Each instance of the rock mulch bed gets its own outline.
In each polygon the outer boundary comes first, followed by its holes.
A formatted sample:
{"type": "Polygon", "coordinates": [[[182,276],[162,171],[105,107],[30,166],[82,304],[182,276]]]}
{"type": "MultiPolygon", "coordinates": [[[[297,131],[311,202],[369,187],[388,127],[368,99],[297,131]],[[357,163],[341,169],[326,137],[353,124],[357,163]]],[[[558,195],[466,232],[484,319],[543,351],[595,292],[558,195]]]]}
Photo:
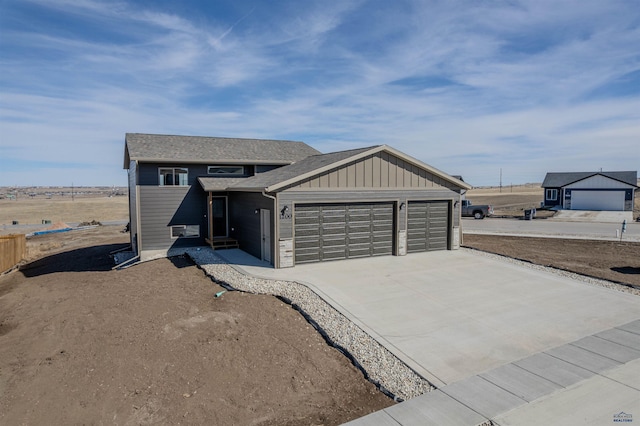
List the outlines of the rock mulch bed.
{"type": "Polygon", "coordinates": [[[230,289],[257,294],[267,294],[279,297],[299,310],[307,319],[325,338],[328,342],[350,357],[356,366],[360,368],[368,379],[379,387],[381,391],[398,401],[409,399],[435,389],[433,385],[419,375],[361,329],[336,310],[315,293],[305,286],[296,282],[264,279],[248,276],[237,271],[211,250],[207,249],[189,249],[186,253],[216,282],[230,289]]]}

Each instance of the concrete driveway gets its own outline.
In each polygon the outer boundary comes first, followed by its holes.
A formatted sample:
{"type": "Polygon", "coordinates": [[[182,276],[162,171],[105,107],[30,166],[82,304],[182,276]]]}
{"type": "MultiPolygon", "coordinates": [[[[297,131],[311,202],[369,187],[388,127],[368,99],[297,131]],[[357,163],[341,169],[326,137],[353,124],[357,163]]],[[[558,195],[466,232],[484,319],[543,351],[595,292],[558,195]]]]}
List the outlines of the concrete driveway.
{"type": "Polygon", "coordinates": [[[266,278],[292,280],[305,283],[436,386],[440,387],[608,329],[640,319],[640,300],[637,296],[587,284],[544,271],[531,269],[464,250],[458,250],[350,260],[304,265],[278,270],[248,265],[238,265],[248,273],[266,278]]]}

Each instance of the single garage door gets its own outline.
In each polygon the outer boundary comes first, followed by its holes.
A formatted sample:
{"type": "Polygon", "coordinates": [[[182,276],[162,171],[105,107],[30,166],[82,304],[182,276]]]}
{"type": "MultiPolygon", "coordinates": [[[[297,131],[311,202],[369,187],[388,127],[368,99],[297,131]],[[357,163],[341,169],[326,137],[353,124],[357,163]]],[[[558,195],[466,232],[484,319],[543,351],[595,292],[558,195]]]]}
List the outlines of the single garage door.
{"type": "Polygon", "coordinates": [[[625,202],[625,191],[587,191],[571,190],[571,210],[593,210],[616,211],[618,210],[623,211],[625,202]]]}
{"type": "Polygon", "coordinates": [[[295,264],[332,260],[383,255],[391,255],[393,250],[394,232],[394,209],[392,203],[371,203],[335,204],[322,204],[296,205],[294,222],[295,236],[295,264]]]}
{"type": "Polygon", "coordinates": [[[407,253],[440,250],[446,250],[448,246],[449,212],[449,202],[445,201],[416,201],[408,203],[407,244],[407,253]]]}

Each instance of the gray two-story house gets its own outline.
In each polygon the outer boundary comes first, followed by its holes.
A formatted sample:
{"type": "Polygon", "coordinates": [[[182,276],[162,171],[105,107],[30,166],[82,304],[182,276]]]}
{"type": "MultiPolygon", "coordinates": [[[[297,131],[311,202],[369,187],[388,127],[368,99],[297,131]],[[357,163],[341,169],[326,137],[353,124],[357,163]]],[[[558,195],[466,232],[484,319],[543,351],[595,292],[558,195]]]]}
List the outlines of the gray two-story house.
{"type": "Polygon", "coordinates": [[[469,185],[422,162],[385,145],[324,154],[301,142],[251,139],[133,134],[126,134],[124,166],[129,175],[131,244],[134,252],[143,260],[178,252],[188,247],[210,245],[215,248],[235,246],[278,267],[290,267],[300,263],[383,255],[401,255],[420,251],[458,249],[460,242],[460,195],[469,185]]]}

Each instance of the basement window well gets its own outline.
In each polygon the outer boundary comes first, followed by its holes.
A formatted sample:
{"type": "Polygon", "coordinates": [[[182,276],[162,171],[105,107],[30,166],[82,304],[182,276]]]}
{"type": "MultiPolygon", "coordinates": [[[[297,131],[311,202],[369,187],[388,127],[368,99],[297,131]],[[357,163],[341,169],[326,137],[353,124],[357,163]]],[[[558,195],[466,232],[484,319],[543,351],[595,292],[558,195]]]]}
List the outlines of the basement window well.
{"type": "Polygon", "coordinates": [[[171,238],[196,238],[200,236],[199,225],[172,225],[171,228],[171,238]]]}

